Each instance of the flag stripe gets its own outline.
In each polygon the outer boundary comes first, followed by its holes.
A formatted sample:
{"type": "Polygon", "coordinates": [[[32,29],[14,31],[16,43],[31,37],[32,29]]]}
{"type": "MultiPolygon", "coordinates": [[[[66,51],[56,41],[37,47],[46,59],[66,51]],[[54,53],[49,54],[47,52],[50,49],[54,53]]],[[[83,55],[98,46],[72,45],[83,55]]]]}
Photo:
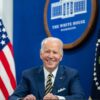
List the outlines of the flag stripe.
{"type": "MultiPolygon", "coordinates": [[[[4,52],[2,51],[0,51],[1,59],[3,65],[9,77],[11,84],[14,90],[16,86],[16,84],[15,79],[13,75],[10,67],[8,61],[5,56],[4,52]]],[[[10,57],[9,56],[9,58],[10,58],[10,57]]]]}
{"type": "MultiPolygon", "coordinates": [[[[5,45],[5,48],[1,51],[3,51],[6,58],[9,64],[9,68],[10,68],[12,75],[13,73],[14,78],[15,78],[15,69],[14,65],[15,67],[13,56],[11,51],[11,47],[10,44],[11,46],[10,41],[6,47],[5,45]]],[[[15,79],[14,79],[14,80],[15,80],[15,79]]]]}
{"type": "Polygon", "coordinates": [[[0,87],[3,94],[5,96],[6,100],[8,100],[9,93],[8,92],[6,88],[6,87],[2,81],[1,76],[0,78],[0,87]]]}
{"type": "Polygon", "coordinates": [[[12,56],[14,56],[13,48],[11,43],[9,41],[8,46],[11,52],[12,56]]]}
{"type": "Polygon", "coordinates": [[[10,84],[10,81],[9,78],[3,66],[2,62],[0,62],[0,75],[1,75],[1,79],[2,79],[2,81],[4,84],[6,84],[6,88],[9,94],[11,94],[14,91],[11,84],[10,84]],[[7,83],[7,84],[6,83],[7,83]]]}
{"type": "Polygon", "coordinates": [[[0,98],[1,100],[5,100],[5,98],[1,90],[0,91],[0,98]]]}

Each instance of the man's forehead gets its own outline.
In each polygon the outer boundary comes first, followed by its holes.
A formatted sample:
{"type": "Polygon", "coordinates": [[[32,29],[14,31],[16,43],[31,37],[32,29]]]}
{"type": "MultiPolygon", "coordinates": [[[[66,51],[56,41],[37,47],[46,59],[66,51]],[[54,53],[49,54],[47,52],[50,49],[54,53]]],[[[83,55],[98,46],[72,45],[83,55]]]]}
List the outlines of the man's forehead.
{"type": "Polygon", "coordinates": [[[60,49],[60,47],[54,46],[44,46],[44,50],[55,51],[59,51],[60,49]]]}

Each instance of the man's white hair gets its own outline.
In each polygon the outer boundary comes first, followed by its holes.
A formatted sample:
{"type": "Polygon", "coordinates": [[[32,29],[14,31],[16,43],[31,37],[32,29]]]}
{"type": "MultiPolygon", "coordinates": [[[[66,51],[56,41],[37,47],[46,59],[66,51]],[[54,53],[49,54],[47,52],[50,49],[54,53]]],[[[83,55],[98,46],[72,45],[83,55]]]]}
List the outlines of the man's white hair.
{"type": "Polygon", "coordinates": [[[57,42],[58,40],[61,46],[60,50],[62,55],[63,55],[63,43],[59,38],[53,37],[48,37],[44,39],[43,40],[41,43],[41,47],[40,51],[42,52],[43,51],[43,47],[46,42],[49,41],[55,41],[56,40],[57,42]]]}

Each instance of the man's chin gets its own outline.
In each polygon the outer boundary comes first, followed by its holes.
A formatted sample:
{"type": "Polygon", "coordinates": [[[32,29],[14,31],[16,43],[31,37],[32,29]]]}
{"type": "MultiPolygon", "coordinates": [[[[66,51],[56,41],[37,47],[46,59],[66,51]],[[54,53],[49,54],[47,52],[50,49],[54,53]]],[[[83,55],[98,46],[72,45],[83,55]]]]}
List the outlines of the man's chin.
{"type": "Polygon", "coordinates": [[[51,70],[54,70],[56,67],[53,65],[48,65],[47,68],[51,70]]]}
{"type": "Polygon", "coordinates": [[[49,68],[53,68],[56,67],[52,64],[48,64],[47,67],[49,68]]]}

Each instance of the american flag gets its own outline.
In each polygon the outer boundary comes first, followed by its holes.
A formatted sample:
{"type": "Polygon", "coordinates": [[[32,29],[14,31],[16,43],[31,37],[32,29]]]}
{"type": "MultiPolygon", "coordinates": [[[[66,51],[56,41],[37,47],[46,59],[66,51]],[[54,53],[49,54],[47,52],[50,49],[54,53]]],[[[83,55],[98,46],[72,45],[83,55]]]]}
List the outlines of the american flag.
{"type": "Polygon", "coordinates": [[[15,69],[15,65],[14,61],[13,50],[12,45],[7,35],[7,31],[6,33],[1,17],[0,20],[0,100],[8,100],[9,94],[10,96],[13,92],[16,86],[16,82],[15,69]]]}

